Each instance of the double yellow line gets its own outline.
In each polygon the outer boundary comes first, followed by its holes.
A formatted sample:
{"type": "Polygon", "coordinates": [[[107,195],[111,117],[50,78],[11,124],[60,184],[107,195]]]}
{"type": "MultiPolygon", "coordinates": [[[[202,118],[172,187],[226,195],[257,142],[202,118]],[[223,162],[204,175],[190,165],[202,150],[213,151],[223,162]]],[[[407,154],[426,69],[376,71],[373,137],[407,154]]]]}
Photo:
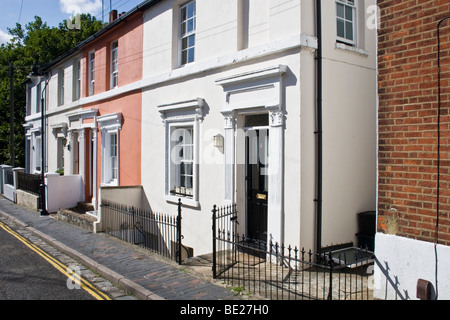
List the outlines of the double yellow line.
{"type": "Polygon", "coordinates": [[[68,273],[69,268],[60,262],[19,234],[11,229],[10,227],[0,222],[0,227],[23,243],[25,245],[43,258],[64,275],[95,298],[98,300],[111,300],[111,298],[104,293],[100,291],[94,286],[75,272],[72,274],[68,273]]]}

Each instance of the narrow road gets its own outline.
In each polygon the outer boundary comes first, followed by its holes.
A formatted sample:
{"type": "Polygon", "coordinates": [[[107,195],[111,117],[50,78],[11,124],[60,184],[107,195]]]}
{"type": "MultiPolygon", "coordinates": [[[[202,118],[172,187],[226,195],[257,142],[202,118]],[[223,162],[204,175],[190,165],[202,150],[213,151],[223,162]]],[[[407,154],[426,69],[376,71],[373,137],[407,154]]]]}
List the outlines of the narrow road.
{"type": "Polygon", "coordinates": [[[83,277],[79,267],[74,265],[70,266],[64,264],[56,259],[7,225],[0,221],[0,300],[110,300],[109,296],[98,289],[85,279],[83,277]]]}

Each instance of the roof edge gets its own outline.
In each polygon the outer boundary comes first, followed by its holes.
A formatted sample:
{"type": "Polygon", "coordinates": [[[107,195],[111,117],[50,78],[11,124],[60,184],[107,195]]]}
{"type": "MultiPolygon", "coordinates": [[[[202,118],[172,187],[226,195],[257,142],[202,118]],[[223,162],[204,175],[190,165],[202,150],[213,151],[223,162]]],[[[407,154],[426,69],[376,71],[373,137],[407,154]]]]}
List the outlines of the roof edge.
{"type": "Polygon", "coordinates": [[[61,55],[52,61],[42,67],[42,72],[45,73],[52,67],[56,64],[62,61],[66,58],[72,55],[91,42],[117,26],[123,22],[128,18],[132,16],[138,12],[143,11],[162,1],[163,0],[146,0],[124,14],[123,14],[115,20],[107,25],[99,31],[88,38],[84,40],[79,43],[74,47],[61,55]]]}

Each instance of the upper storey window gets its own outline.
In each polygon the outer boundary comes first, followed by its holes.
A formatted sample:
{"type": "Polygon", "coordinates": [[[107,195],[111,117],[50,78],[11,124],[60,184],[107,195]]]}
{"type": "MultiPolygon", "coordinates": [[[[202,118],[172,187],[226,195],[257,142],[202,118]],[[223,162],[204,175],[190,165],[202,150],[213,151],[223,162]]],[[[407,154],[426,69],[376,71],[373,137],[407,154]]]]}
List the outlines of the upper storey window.
{"type": "Polygon", "coordinates": [[[79,59],[75,59],[74,63],[73,82],[74,87],[73,92],[73,101],[79,100],[81,96],[81,59],[77,58],[79,59]]]}
{"type": "Polygon", "coordinates": [[[118,85],[118,60],[119,62],[118,53],[118,42],[117,40],[111,43],[111,73],[110,77],[111,81],[111,89],[117,87],[118,85]]]}
{"type": "Polygon", "coordinates": [[[356,7],[355,0],[336,0],[337,10],[337,41],[354,46],[356,45],[356,7]]]}
{"type": "Polygon", "coordinates": [[[60,68],[58,71],[58,106],[60,106],[64,105],[64,100],[65,82],[65,72],[63,68],[60,68]]]}
{"type": "Polygon", "coordinates": [[[179,40],[180,44],[181,66],[186,64],[194,61],[195,45],[196,19],[196,1],[192,1],[180,7],[180,38],[179,40]]]}
{"type": "Polygon", "coordinates": [[[90,96],[94,94],[95,84],[95,51],[93,51],[89,53],[88,60],[88,81],[89,91],[88,89],[89,96],[90,96]]]}

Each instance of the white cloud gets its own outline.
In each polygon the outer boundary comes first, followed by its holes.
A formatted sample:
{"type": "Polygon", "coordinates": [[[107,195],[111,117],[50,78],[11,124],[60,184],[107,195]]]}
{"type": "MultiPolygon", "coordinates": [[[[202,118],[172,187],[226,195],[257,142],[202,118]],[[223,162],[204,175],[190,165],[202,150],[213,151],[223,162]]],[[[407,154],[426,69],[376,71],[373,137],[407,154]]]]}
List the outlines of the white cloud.
{"type": "Polygon", "coordinates": [[[0,31],[0,44],[6,43],[10,41],[11,40],[12,36],[5,32],[1,30],[0,31]]]}
{"type": "Polygon", "coordinates": [[[85,13],[96,14],[100,11],[101,11],[102,5],[102,0],[59,0],[61,9],[64,13],[71,14],[85,13]]]}

